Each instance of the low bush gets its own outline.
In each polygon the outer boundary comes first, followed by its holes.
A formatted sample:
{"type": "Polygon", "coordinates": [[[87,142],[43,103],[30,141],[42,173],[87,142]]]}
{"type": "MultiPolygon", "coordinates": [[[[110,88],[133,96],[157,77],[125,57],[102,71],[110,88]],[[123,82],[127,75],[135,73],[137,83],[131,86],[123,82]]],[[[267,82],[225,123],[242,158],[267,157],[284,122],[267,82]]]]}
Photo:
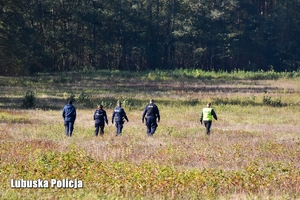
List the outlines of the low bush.
{"type": "Polygon", "coordinates": [[[36,105],[36,100],[35,93],[33,91],[29,90],[28,89],[23,99],[22,103],[22,107],[27,109],[34,108],[36,105]]]}

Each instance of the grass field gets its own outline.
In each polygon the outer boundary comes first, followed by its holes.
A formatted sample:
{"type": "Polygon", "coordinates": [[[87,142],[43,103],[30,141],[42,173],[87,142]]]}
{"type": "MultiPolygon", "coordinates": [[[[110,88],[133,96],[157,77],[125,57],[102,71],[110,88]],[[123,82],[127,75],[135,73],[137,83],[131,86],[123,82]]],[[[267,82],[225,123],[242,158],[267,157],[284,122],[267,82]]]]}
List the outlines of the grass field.
{"type": "Polygon", "coordinates": [[[300,199],[300,101],[299,97],[300,85],[300,73],[250,72],[207,72],[195,70],[178,70],[174,71],[126,72],[112,71],[83,72],[56,74],[40,74],[29,77],[0,77],[0,162],[0,199],[184,199],[300,199]],[[33,188],[12,188],[11,180],[79,180],[83,182],[83,188],[61,188],[57,187],[33,188]],[[150,98],[154,98],[161,114],[161,120],[153,138],[147,138],[146,128],[141,119],[142,111],[150,98]],[[72,138],[65,137],[61,111],[68,98],[73,98],[78,113],[72,138]],[[117,100],[121,100],[130,122],[124,124],[122,137],[114,137],[115,127],[111,123],[111,115],[117,100]],[[105,127],[105,137],[94,137],[93,111],[100,102],[108,113],[109,125],[105,127]],[[218,116],[218,121],[213,121],[211,136],[206,136],[204,127],[200,125],[199,120],[201,110],[209,100],[218,116]],[[34,108],[23,109],[24,103],[32,101],[31,97],[35,99],[34,108]],[[30,96],[26,96],[26,91],[31,91],[30,96]]]}

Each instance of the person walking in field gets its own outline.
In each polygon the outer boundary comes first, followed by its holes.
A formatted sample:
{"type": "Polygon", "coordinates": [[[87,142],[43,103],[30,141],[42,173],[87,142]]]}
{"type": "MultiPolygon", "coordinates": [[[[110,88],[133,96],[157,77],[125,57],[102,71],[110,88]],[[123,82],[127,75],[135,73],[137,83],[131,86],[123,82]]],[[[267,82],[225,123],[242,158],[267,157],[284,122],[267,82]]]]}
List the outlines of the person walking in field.
{"type": "Polygon", "coordinates": [[[108,120],[107,115],[105,110],[103,110],[103,105],[99,104],[97,109],[96,109],[94,113],[94,118],[93,116],[95,123],[95,130],[94,135],[97,136],[98,136],[99,130],[100,128],[100,136],[103,136],[104,134],[104,132],[105,122],[108,126],[108,120]]]}
{"type": "Polygon", "coordinates": [[[144,119],[146,118],[147,133],[151,138],[155,132],[158,125],[157,122],[160,122],[160,115],[158,107],[157,107],[155,103],[154,105],[154,101],[155,100],[151,99],[149,104],[147,105],[146,106],[143,112],[142,117],[142,123],[144,123],[144,119]]]}
{"type": "Polygon", "coordinates": [[[64,124],[66,132],[66,135],[69,137],[71,137],[74,129],[74,125],[76,118],[76,109],[72,104],[72,100],[70,100],[69,99],[68,104],[65,105],[62,112],[62,115],[64,119],[64,124]]]}
{"type": "Polygon", "coordinates": [[[212,119],[215,118],[213,119],[217,120],[217,116],[215,112],[211,107],[211,103],[207,103],[207,104],[206,108],[203,108],[200,118],[200,123],[204,122],[204,126],[206,127],[206,134],[209,135],[210,135],[210,129],[212,125],[212,119]]]}
{"type": "Polygon", "coordinates": [[[117,130],[116,131],[116,136],[117,136],[121,135],[123,127],[123,125],[125,121],[125,119],[128,123],[129,121],[127,117],[126,113],[122,107],[122,105],[120,101],[118,101],[117,106],[114,110],[113,112],[112,119],[112,124],[113,124],[115,120],[115,125],[117,130]]]}

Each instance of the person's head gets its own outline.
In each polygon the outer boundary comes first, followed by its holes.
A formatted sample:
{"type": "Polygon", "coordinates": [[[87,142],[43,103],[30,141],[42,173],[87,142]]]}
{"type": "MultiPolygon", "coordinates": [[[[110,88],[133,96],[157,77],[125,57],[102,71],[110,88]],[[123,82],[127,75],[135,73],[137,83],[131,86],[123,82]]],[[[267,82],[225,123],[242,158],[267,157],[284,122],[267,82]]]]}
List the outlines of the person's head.
{"type": "Polygon", "coordinates": [[[150,99],[150,103],[154,103],[154,99],[150,99]]]}
{"type": "Polygon", "coordinates": [[[68,104],[71,104],[72,106],[72,100],[70,100],[69,99],[68,104]]]}
{"type": "Polygon", "coordinates": [[[120,100],[119,102],[118,100],[117,105],[121,107],[122,104],[120,100]]]}
{"type": "Polygon", "coordinates": [[[98,109],[103,109],[103,105],[99,104],[101,105],[98,105],[98,109]]]}
{"type": "Polygon", "coordinates": [[[209,107],[211,107],[211,103],[209,101],[206,106],[209,107]]]}

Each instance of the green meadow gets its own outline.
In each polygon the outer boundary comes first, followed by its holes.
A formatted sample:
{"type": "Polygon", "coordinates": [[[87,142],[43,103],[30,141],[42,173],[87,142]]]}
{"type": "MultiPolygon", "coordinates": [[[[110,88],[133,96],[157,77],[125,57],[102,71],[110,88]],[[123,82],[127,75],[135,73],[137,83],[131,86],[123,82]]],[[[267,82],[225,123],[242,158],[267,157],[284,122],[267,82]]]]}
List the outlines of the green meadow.
{"type": "Polygon", "coordinates": [[[0,199],[6,199],[300,199],[300,97],[300,72],[248,72],[244,71],[224,72],[207,72],[200,70],[187,70],[179,69],[172,71],[122,72],[118,71],[93,71],[65,73],[46,73],[23,77],[0,77],[0,199]],[[147,138],[146,128],[141,119],[143,110],[150,98],[154,98],[160,110],[161,120],[153,138],[147,138]],[[12,186],[12,180],[39,180],[48,181],[64,179],[82,181],[83,188],[63,187],[17,188],[12,186]],[[77,117],[72,138],[65,137],[62,115],[62,108],[70,98],[74,100],[73,104],[77,109],[77,117]],[[111,116],[117,100],[121,100],[130,122],[125,122],[122,136],[115,137],[115,127],[111,122],[111,116]],[[102,104],[108,115],[109,123],[105,128],[104,137],[94,137],[94,127],[93,114],[98,104],[102,104]],[[212,102],[212,106],[218,115],[218,121],[214,120],[210,135],[206,136],[204,126],[199,123],[200,113],[207,102],[212,102]]]}

